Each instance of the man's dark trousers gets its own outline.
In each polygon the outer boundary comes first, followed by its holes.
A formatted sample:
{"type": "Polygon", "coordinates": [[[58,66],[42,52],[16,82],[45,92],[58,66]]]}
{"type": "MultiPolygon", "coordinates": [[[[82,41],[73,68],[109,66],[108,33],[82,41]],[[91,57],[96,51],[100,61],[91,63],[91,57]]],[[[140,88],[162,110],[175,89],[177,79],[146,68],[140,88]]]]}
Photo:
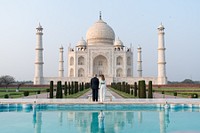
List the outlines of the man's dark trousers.
{"type": "Polygon", "coordinates": [[[98,101],[98,89],[92,89],[92,95],[93,101],[98,101]]]}
{"type": "Polygon", "coordinates": [[[91,83],[92,93],[93,101],[98,101],[98,93],[99,83],[99,79],[96,77],[95,77],[91,79],[91,83]]]}

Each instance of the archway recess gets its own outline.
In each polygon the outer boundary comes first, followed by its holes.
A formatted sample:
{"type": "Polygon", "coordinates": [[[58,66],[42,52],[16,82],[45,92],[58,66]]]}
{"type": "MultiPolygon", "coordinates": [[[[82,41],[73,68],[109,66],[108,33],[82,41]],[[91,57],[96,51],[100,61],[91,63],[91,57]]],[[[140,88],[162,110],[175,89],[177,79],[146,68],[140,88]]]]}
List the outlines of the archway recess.
{"type": "Polygon", "coordinates": [[[93,74],[95,74],[99,75],[104,74],[106,77],[108,74],[108,62],[105,56],[101,55],[96,56],[93,60],[93,74]]]}

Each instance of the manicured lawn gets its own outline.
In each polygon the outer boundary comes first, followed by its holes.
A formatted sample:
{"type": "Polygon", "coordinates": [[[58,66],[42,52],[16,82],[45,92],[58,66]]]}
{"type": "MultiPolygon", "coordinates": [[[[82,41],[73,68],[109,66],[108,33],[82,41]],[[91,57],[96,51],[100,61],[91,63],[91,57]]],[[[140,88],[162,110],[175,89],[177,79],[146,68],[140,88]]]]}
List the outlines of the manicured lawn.
{"type": "Polygon", "coordinates": [[[193,94],[195,93],[196,95],[197,93],[200,98],[200,88],[153,88],[154,92],[161,93],[164,91],[164,94],[169,95],[170,95],[174,96],[174,92],[177,92],[177,96],[179,97],[188,98],[193,94]]]}
{"type": "Polygon", "coordinates": [[[82,91],[78,91],[80,92],[70,95],[65,96],[62,98],[77,98],[88,92],[90,89],[85,89],[82,91]]]}
{"type": "Polygon", "coordinates": [[[19,98],[24,96],[24,91],[29,91],[29,95],[35,95],[39,90],[40,92],[41,93],[46,93],[47,88],[20,88],[18,93],[17,91],[16,93],[16,88],[6,88],[8,89],[4,88],[0,88],[0,98],[4,98],[6,94],[9,95],[9,98],[19,98]]]}
{"type": "MultiPolygon", "coordinates": [[[[174,92],[177,92],[177,97],[188,98],[190,98],[193,93],[198,94],[199,98],[200,96],[200,88],[153,88],[153,90],[154,92],[162,94],[163,91],[164,93],[164,95],[169,95],[174,96],[174,92]]],[[[134,97],[134,95],[131,95],[121,91],[111,88],[110,89],[115,92],[116,92],[116,93],[124,98],[137,98],[139,97],[134,97]]]]}
{"type": "MultiPolygon", "coordinates": [[[[19,98],[24,97],[24,91],[29,91],[29,95],[36,95],[39,90],[40,92],[41,93],[47,93],[47,88],[20,88],[18,93],[17,91],[16,93],[16,88],[7,88],[9,89],[4,88],[0,88],[0,98],[4,98],[6,94],[9,95],[9,98],[19,98]],[[8,93],[7,91],[8,89],[8,93]]],[[[91,89],[85,89],[82,91],[80,91],[77,93],[65,96],[64,95],[63,93],[63,98],[77,98],[81,96],[90,90],[91,89]]]]}
{"type": "Polygon", "coordinates": [[[138,98],[133,95],[131,95],[127,93],[114,89],[110,87],[109,89],[116,93],[124,98],[138,98]]]}

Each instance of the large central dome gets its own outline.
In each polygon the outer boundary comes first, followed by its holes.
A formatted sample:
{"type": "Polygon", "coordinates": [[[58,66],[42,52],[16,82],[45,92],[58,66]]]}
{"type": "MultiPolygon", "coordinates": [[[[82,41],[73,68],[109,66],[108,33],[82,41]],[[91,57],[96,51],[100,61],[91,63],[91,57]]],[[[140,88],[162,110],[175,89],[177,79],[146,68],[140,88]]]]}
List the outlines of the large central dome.
{"type": "Polygon", "coordinates": [[[103,45],[108,44],[113,45],[113,41],[115,40],[115,34],[112,28],[105,22],[104,22],[101,18],[91,26],[87,32],[86,36],[86,40],[89,46],[90,45],[103,45]]]}

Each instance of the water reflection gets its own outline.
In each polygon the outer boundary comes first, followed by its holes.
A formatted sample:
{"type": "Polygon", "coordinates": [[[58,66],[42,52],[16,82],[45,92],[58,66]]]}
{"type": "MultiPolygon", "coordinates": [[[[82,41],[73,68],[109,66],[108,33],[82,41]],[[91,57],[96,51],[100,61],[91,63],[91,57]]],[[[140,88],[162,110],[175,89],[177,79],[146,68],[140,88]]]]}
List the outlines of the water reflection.
{"type": "Polygon", "coordinates": [[[164,110],[159,112],[160,127],[160,133],[165,133],[168,131],[166,131],[168,126],[170,122],[169,115],[169,109],[164,109],[164,110]]]}
{"type": "Polygon", "coordinates": [[[59,125],[62,126],[63,120],[63,112],[59,112],[58,115],[59,121],[59,125]]]}
{"type": "Polygon", "coordinates": [[[105,116],[104,112],[102,110],[99,112],[98,119],[99,125],[100,133],[105,133],[105,129],[104,131],[105,126],[104,122],[105,116]]]}
{"type": "Polygon", "coordinates": [[[142,112],[140,110],[138,113],[138,119],[139,123],[142,123],[142,112]]]}
{"type": "Polygon", "coordinates": [[[99,123],[98,125],[98,112],[93,112],[92,115],[91,127],[90,125],[91,129],[91,133],[97,133],[99,128],[98,127],[99,123]]]}
{"type": "Polygon", "coordinates": [[[68,132],[69,128],[73,129],[72,133],[74,132],[78,132],[80,133],[84,132],[93,133],[105,133],[109,132],[110,133],[115,132],[115,133],[119,132],[123,132],[130,131],[136,132],[144,129],[147,125],[151,128],[150,124],[157,122],[159,122],[159,126],[157,126],[157,128],[155,132],[166,133],[167,131],[168,126],[170,122],[169,117],[169,110],[167,109],[162,110],[158,112],[154,112],[134,111],[102,111],[104,110],[96,111],[56,111],[56,113],[55,114],[51,112],[40,111],[33,108],[33,118],[32,120],[35,133],[41,133],[41,129],[45,127],[45,121],[42,126],[42,119],[46,120],[47,119],[48,119],[48,123],[52,123],[52,128],[62,128],[68,132]],[[51,117],[46,118],[48,117],[46,116],[50,116],[46,114],[47,113],[51,113],[51,117]],[[60,127],[55,127],[55,124],[59,126],[60,127]],[[41,113],[45,113],[43,116],[41,113]],[[53,117],[57,119],[50,118],[53,117]],[[135,112],[135,116],[134,118],[134,114],[135,112]]]}
{"type": "Polygon", "coordinates": [[[35,130],[35,133],[41,133],[42,119],[42,112],[37,112],[36,110],[36,106],[33,106],[33,126],[35,130]]]}

